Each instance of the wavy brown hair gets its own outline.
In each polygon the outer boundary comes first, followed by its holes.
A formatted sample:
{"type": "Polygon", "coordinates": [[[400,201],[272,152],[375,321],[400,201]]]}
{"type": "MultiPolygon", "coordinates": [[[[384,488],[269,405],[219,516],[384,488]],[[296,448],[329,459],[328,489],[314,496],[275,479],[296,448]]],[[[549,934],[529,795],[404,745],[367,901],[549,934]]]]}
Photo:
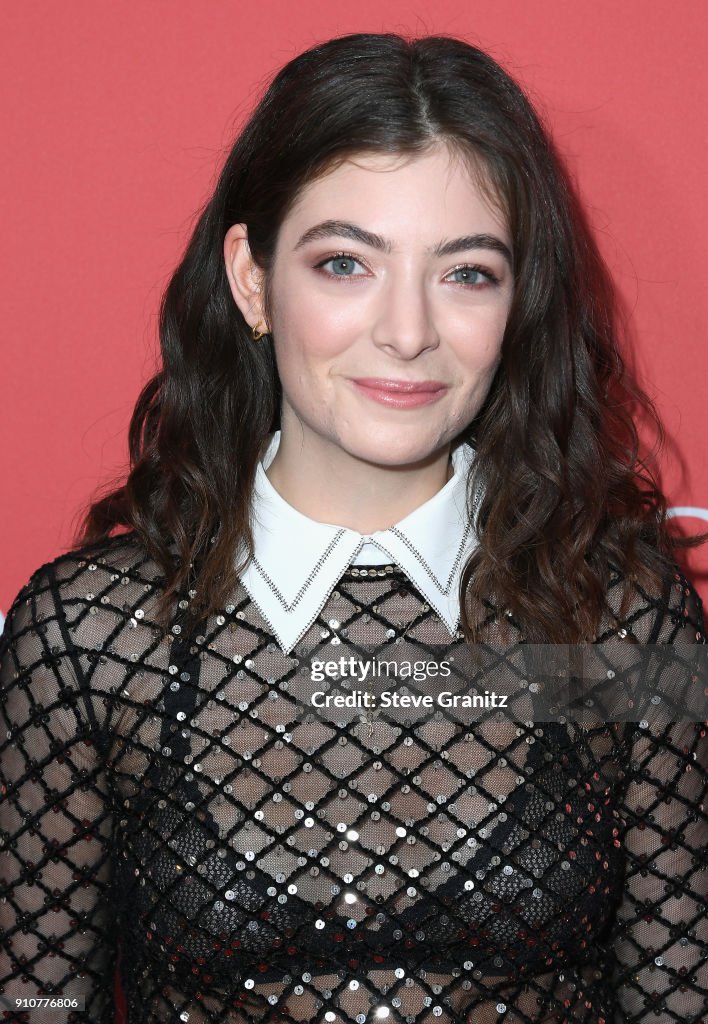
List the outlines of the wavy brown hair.
{"type": "Polygon", "coordinates": [[[656,585],[671,563],[671,546],[694,543],[668,534],[665,499],[640,454],[635,415],[643,412],[662,432],[651,403],[631,379],[619,353],[613,291],[564,169],[541,123],[521,89],[489,55],[455,38],[431,37],[409,40],[393,34],[355,34],[330,40],[296,57],[277,74],[235,143],[162,300],[160,318],[162,368],[140,393],[129,430],[131,468],[126,482],[89,506],[76,544],[101,540],[124,527],[134,530],[163,569],[166,583],[158,613],[166,616],[175,596],[193,587],[200,617],[224,606],[236,572],[252,554],[250,503],[257,465],[266,437],[278,426],[280,388],[271,340],[255,344],[230,292],[223,257],[224,236],[233,223],[246,223],[251,254],[265,272],[266,294],[279,228],[303,186],[350,156],[364,151],[416,155],[441,142],[461,153],[478,169],[507,217],[513,242],[514,293],[498,371],[484,406],[464,435],[477,449],[469,494],[482,482],[485,493],[475,519],[480,542],[463,573],[463,626],[469,639],[479,639],[490,600],[521,624],[528,640],[568,643],[592,637],[602,615],[610,572],[619,569],[627,582],[627,601],[633,579],[656,585]]]}

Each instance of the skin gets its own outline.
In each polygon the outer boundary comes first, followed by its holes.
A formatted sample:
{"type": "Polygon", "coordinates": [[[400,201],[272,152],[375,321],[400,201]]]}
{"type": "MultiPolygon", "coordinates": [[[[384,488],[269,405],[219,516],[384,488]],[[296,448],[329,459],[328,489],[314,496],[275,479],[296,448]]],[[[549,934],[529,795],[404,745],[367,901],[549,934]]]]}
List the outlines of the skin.
{"type": "Polygon", "coordinates": [[[245,224],[232,225],[225,238],[224,255],[233,297],[249,325],[271,330],[283,392],[281,445],[267,475],[286,501],[313,519],[370,533],[393,525],[434,495],[450,477],[450,444],[480,410],[496,373],[512,295],[511,240],[505,219],[478,184],[466,162],[442,144],[415,158],[364,153],[308,184],[281,224],[271,274],[271,321],[263,308],[263,273],[251,258],[245,224]],[[401,392],[358,386],[355,380],[370,379],[411,383],[438,382],[434,400],[403,409],[394,404],[401,392]],[[341,226],[302,243],[304,233],[331,220],[349,224],[391,242],[383,251],[369,239],[346,237],[341,226]],[[447,241],[485,235],[447,255],[434,251],[447,241]]]}

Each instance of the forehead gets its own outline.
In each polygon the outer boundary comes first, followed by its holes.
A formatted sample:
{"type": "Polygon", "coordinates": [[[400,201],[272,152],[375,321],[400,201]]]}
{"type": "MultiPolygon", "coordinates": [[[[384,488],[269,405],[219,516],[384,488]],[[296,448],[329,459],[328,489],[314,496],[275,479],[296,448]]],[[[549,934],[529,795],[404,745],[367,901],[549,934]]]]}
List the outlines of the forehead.
{"type": "Polygon", "coordinates": [[[327,167],[301,189],[283,221],[282,231],[290,233],[306,225],[312,217],[335,216],[368,223],[375,219],[382,228],[385,222],[392,225],[426,228],[449,226],[460,227],[461,217],[469,228],[494,230],[508,237],[506,219],[501,204],[481,161],[441,142],[418,154],[385,153],[366,151],[355,153],[327,167]]]}

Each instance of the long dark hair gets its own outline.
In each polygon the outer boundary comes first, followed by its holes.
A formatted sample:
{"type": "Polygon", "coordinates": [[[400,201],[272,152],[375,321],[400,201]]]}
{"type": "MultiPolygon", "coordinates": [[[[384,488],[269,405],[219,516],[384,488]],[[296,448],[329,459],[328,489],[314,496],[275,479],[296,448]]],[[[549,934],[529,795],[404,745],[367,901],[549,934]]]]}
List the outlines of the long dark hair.
{"type": "Polygon", "coordinates": [[[603,613],[609,573],[617,568],[628,581],[657,582],[668,566],[671,545],[691,543],[671,537],[666,526],[666,501],[641,459],[633,412],[642,411],[661,429],[650,402],[628,376],[618,350],[613,293],[600,258],[554,148],[522,90],[490,56],[460,40],[440,36],[409,40],[393,34],[355,34],[330,40],[294,58],[276,76],[233,147],[162,302],[159,320],[163,367],[141,392],[129,429],[131,468],[127,481],[88,508],[77,544],[101,540],[123,527],[132,528],[163,569],[166,581],[159,612],[166,615],[175,596],[193,587],[200,617],[223,607],[237,571],[253,553],[249,503],[263,441],[278,424],[280,388],[271,343],[255,344],[229,289],[222,252],[225,234],[233,223],[246,223],[251,253],[268,278],[280,225],[304,185],[352,154],[364,151],[417,154],[442,141],[478,165],[507,215],[513,244],[515,287],[498,372],[482,410],[465,435],[478,449],[471,488],[481,481],[485,492],[475,520],[480,542],[463,574],[463,625],[469,639],[478,639],[490,600],[518,621],[531,641],[568,642],[592,637],[603,613]]]}

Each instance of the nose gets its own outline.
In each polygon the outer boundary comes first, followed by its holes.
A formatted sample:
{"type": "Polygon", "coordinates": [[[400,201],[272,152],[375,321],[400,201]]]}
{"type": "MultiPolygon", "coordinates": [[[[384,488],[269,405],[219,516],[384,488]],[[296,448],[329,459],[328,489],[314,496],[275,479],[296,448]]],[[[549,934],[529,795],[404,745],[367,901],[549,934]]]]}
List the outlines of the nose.
{"type": "Polygon", "coordinates": [[[414,273],[393,276],[382,291],[372,335],[374,344],[400,359],[407,360],[413,359],[426,350],[437,348],[440,342],[436,327],[430,298],[427,294],[424,284],[414,273]]]}

